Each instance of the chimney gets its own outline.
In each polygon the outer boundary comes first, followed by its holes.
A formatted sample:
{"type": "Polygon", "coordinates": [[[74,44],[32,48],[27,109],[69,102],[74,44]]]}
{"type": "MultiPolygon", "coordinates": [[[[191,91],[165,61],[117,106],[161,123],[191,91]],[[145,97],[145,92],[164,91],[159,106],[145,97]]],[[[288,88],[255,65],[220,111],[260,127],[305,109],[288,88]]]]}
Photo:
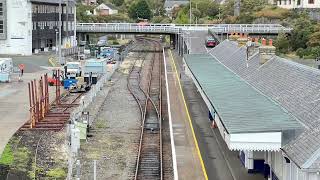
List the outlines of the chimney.
{"type": "Polygon", "coordinates": [[[275,54],[276,48],[273,46],[272,39],[269,40],[269,45],[267,45],[267,41],[266,39],[262,39],[262,44],[259,48],[260,61],[260,65],[262,65],[274,56],[275,56],[275,54]]]}
{"type": "Polygon", "coordinates": [[[247,36],[241,33],[239,38],[237,39],[238,45],[239,47],[246,46],[246,44],[248,41],[248,40],[247,36]]]}
{"type": "Polygon", "coordinates": [[[232,33],[231,37],[230,35],[230,40],[233,41],[237,41],[237,39],[238,39],[241,37],[237,34],[239,33],[232,33]]]}

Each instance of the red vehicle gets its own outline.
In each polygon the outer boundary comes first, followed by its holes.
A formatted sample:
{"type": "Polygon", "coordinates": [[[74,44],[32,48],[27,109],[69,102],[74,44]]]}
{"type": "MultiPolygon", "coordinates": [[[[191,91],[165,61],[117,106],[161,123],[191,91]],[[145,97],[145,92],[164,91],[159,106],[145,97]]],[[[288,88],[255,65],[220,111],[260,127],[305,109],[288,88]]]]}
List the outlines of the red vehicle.
{"type": "Polygon", "coordinates": [[[205,42],[207,48],[208,47],[215,47],[218,43],[218,41],[217,41],[213,38],[207,38],[205,42]]]}

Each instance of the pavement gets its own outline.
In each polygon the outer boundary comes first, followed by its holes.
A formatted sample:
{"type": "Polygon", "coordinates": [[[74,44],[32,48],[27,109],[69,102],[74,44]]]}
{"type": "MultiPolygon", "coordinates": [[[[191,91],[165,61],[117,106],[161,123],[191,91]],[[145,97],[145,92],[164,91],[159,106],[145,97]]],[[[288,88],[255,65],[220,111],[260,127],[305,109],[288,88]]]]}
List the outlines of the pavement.
{"type": "MultiPolygon", "coordinates": [[[[16,66],[21,63],[25,64],[25,72],[22,78],[22,82],[18,82],[18,74],[13,73],[11,78],[13,82],[7,83],[0,83],[0,157],[5,146],[10,139],[14,134],[29,118],[29,109],[28,86],[28,82],[34,79],[39,79],[41,75],[42,75],[49,71],[44,67],[48,65],[48,61],[47,56],[41,56],[37,55],[35,56],[22,56],[12,57],[14,65],[16,66]]],[[[51,98],[54,93],[51,92],[54,90],[50,90],[51,94],[51,98]]]]}
{"type": "Polygon", "coordinates": [[[172,125],[174,141],[175,147],[177,164],[177,168],[179,179],[188,180],[199,180],[206,179],[204,175],[201,163],[201,160],[197,151],[191,128],[189,122],[186,108],[185,107],[183,98],[180,89],[179,82],[176,75],[172,62],[167,53],[166,57],[167,61],[166,68],[167,66],[168,85],[169,89],[170,101],[171,108],[170,109],[172,118],[172,125]]]}
{"type": "Polygon", "coordinates": [[[194,31],[189,33],[191,34],[186,36],[186,41],[188,41],[188,37],[190,37],[191,45],[191,53],[207,53],[207,48],[205,46],[205,42],[206,38],[208,35],[207,31],[194,31]]]}

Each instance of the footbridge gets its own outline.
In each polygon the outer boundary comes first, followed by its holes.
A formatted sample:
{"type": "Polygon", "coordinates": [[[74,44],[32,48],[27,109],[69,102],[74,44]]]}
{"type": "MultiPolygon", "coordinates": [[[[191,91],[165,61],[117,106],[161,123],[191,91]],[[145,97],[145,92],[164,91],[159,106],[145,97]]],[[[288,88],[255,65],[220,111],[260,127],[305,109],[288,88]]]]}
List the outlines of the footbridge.
{"type": "Polygon", "coordinates": [[[158,34],[179,34],[188,31],[206,31],[210,30],[212,33],[221,34],[225,34],[237,32],[239,33],[256,34],[278,34],[282,32],[285,33],[290,33],[292,29],[283,26],[279,24],[196,24],[186,24],[182,25],[172,24],[150,24],[128,23],[78,23],[75,30],[79,33],[135,33],[158,34]]]}

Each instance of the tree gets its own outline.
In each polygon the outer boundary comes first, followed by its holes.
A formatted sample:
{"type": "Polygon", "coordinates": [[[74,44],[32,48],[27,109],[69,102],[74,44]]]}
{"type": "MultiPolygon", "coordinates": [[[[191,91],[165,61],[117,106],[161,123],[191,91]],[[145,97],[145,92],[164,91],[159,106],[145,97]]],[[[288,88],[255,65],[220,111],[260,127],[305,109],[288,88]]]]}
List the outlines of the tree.
{"type": "Polygon", "coordinates": [[[151,13],[152,13],[148,4],[145,0],[139,0],[138,2],[134,2],[129,8],[128,15],[129,13],[129,17],[131,17],[133,19],[141,18],[146,19],[150,19],[151,17],[151,13]]]}
{"type": "Polygon", "coordinates": [[[115,5],[118,6],[122,6],[124,2],[124,0],[114,0],[110,1],[115,5]]]}
{"type": "Polygon", "coordinates": [[[211,2],[208,6],[207,12],[206,10],[208,16],[213,18],[214,17],[218,15],[219,13],[219,9],[220,5],[215,2],[211,2]]]}
{"type": "Polygon", "coordinates": [[[277,48],[277,52],[282,53],[287,53],[289,49],[289,41],[286,35],[287,34],[281,33],[280,33],[277,38],[275,42],[275,47],[277,48]]]}
{"type": "Polygon", "coordinates": [[[306,49],[307,47],[307,43],[309,40],[310,35],[313,33],[313,26],[311,21],[308,16],[302,15],[294,21],[292,35],[291,33],[290,43],[294,51],[300,48],[306,49]]]}
{"type": "Polygon", "coordinates": [[[316,27],[315,25],[314,31],[311,35],[310,33],[310,37],[307,43],[307,45],[313,47],[320,46],[320,25],[319,23],[316,27]]]}

